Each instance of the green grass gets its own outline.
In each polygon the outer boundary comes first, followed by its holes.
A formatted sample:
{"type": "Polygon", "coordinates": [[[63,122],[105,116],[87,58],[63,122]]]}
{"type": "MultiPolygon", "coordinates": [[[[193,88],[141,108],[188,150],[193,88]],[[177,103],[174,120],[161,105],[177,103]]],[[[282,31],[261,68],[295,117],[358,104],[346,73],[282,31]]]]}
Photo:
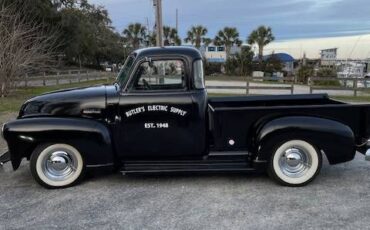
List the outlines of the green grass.
{"type": "Polygon", "coordinates": [[[350,96],[331,96],[331,98],[342,101],[347,102],[365,102],[370,103],[370,96],[356,96],[358,97],[350,96]]]}
{"type": "Polygon", "coordinates": [[[15,112],[19,111],[20,107],[24,102],[25,101],[30,98],[41,94],[53,91],[63,89],[81,87],[85,87],[100,84],[105,84],[108,82],[105,80],[93,80],[95,81],[90,81],[78,83],[67,84],[63,84],[56,86],[30,87],[24,88],[20,88],[13,92],[11,96],[3,98],[0,98],[0,113],[3,112],[15,112]]]}

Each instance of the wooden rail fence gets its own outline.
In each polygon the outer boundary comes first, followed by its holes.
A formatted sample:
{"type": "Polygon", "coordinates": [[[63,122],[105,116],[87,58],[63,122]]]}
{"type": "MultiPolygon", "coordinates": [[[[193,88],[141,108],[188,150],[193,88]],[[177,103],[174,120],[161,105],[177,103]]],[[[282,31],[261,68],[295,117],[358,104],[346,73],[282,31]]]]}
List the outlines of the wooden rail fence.
{"type": "Polygon", "coordinates": [[[370,88],[367,88],[368,82],[370,87],[370,79],[362,78],[345,78],[329,77],[325,78],[321,77],[310,77],[308,80],[308,85],[310,90],[310,94],[314,93],[315,90],[327,90],[348,91],[353,91],[353,95],[356,97],[357,96],[359,91],[369,91],[370,93],[370,88]],[[315,82],[333,82],[333,85],[329,84],[328,86],[323,86],[319,84],[315,84],[315,82]],[[338,86],[333,86],[335,82],[339,82],[338,86]],[[363,87],[359,87],[359,83],[363,83],[363,87]],[[348,86],[348,82],[350,86],[348,86]]]}
{"type": "Polygon", "coordinates": [[[74,82],[88,81],[93,80],[99,80],[106,79],[108,83],[111,80],[115,78],[116,74],[117,73],[98,71],[59,71],[61,72],[49,73],[45,73],[45,72],[40,75],[36,75],[32,76],[27,74],[21,77],[15,79],[19,86],[23,86],[26,87],[33,84],[30,82],[36,82],[41,83],[42,86],[46,86],[48,81],[52,81],[56,83],[53,85],[59,85],[62,81],[66,81],[70,84],[74,82]]]}
{"type": "Polygon", "coordinates": [[[245,89],[247,95],[250,94],[250,90],[258,89],[265,90],[286,90],[290,92],[292,94],[294,94],[294,88],[295,78],[293,77],[276,78],[274,77],[247,77],[246,80],[246,85],[244,86],[208,86],[205,88],[210,89],[245,89]],[[273,81],[276,83],[282,82],[280,83],[282,84],[273,86],[273,83],[269,86],[265,86],[261,85],[251,86],[251,83],[268,83],[265,81],[273,81]]]}

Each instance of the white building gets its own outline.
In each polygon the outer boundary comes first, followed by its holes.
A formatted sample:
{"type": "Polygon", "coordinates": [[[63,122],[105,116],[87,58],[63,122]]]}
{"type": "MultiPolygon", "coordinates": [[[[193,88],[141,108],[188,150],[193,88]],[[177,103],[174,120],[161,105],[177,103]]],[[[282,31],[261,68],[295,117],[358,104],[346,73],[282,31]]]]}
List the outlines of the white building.
{"type": "Polygon", "coordinates": [[[321,59],[321,51],[326,50],[333,48],[336,48],[336,58],[343,60],[349,59],[356,60],[362,60],[370,58],[370,34],[363,34],[365,35],[350,36],[336,37],[322,38],[300,39],[282,41],[278,41],[274,42],[267,46],[264,50],[265,54],[271,54],[272,52],[279,53],[287,53],[294,57],[294,59],[302,59],[305,53],[308,59],[321,59]]]}
{"type": "Polygon", "coordinates": [[[210,45],[206,47],[204,47],[204,55],[206,59],[210,62],[224,63],[226,60],[226,53],[225,48],[224,46],[220,46],[210,45]]]}

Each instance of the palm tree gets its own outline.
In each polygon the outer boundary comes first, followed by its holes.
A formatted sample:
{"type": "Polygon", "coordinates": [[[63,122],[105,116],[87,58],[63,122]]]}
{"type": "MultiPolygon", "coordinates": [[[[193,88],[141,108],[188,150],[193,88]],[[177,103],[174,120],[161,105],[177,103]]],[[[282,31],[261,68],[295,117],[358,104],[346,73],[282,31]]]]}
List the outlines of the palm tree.
{"type": "Polygon", "coordinates": [[[168,26],[164,26],[163,28],[163,32],[164,44],[165,46],[174,45],[181,45],[181,39],[179,38],[177,30],[168,26]]]}
{"type": "Polygon", "coordinates": [[[140,23],[133,23],[129,25],[128,26],[123,32],[124,37],[124,41],[130,44],[134,49],[138,49],[140,45],[141,44],[145,41],[146,35],[146,27],[144,26],[140,23]]]}
{"type": "Polygon", "coordinates": [[[157,45],[156,40],[157,40],[156,37],[156,32],[152,31],[154,32],[152,32],[147,35],[148,45],[149,46],[155,46],[157,45]]]}
{"type": "Polygon", "coordinates": [[[211,43],[211,39],[205,37],[208,32],[207,28],[206,28],[201,25],[196,25],[198,26],[192,26],[190,30],[187,32],[187,36],[184,40],[185,42],[189,42],[199,49],[200,48],[202,43],[208,45],[211,43]]]}
{"type": "Polygon", "coordinates": [[[239,38],[239,34],[238,30],[234,27],[226,27],[222,30],[220,30],[214,39],[214,44],[220,46],[222,45],[225,46],[227,58],[228,56],[229,58],[231,47],[234,45],[240,46],[242,43],[241,39],[240,41],[239,38]]]}
{"type": "Polygon", "coordinates": [[[270,27],[262,26],[261,26],[256,29],[257,30],[252,31],[248,38],[247,37],[247,41],[250,45],[257,44],[259,52],[258,51],[258,56],[260,64],[261,67],[262,65],[263,57],[263,53],[264,47],[270,43],[275,40],[275,38],[270,27]]]}

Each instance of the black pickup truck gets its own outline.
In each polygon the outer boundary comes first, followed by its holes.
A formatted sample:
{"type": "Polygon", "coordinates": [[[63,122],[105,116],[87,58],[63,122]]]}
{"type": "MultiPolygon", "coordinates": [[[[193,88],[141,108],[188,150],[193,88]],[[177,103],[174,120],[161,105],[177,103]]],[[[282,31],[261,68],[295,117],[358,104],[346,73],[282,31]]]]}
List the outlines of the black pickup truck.
{"type": "Polygon", "coordinates": [[[238,172],[266,170],[272,178],[283,185],[294,186],[302,186],[312,181],[319,172],[322,165],[322,158],[324,153],[331,165],[353,160],[357,150],[366,155],[366,159],[370,159],[370,154],[368,141],[370,137],[370,105],[352,105],[329,99],[327,95],[251,96],[208,98],[204,82],[202,56],[196,49],[184,47],[169,47],[167,48],[148,48],[135,51],[128,57],[115,83],[111,85],[63,90],[42,95],[29,100],[22,106],[17,119],[4,125],[2,131],[3,136],[7,142],[10,151],[2,156],[3,163],[9,158],[15,171],[19,166],[23,158],[30,160],[31,173],[37,182],[48,188],[58,188],[74,185],[82,178],[86,170],[102,167],[107,167],[127,173],[182,172],[238,172]]]}

